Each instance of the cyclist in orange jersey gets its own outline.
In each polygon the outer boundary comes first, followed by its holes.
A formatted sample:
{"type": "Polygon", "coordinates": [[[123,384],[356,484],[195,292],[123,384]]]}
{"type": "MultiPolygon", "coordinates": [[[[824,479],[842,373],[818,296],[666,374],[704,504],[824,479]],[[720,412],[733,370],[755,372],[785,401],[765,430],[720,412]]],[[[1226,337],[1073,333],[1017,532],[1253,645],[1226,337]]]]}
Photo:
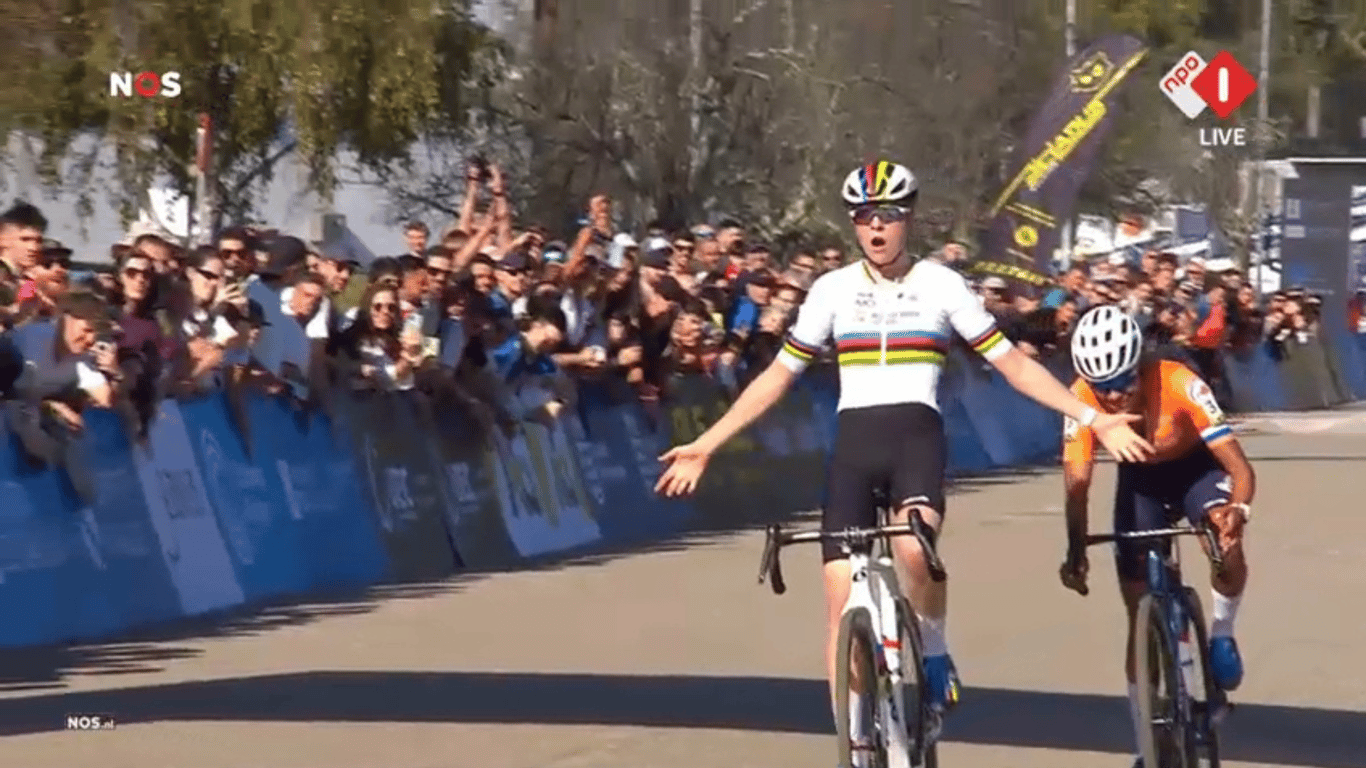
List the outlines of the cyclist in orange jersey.
{"type": "MultiPolygon", "coordinates": [[[[1240,685],[1243,669],[1232,626],[1247,581],[1247,565],[1241,539],[1255,489],[1255,473],[1207,384],[1183,364],[1142,354],[1143,337],[1135,321],[1119,308],[1107,305],[1093,308],[1079,321],[1072,340],[1073,364],[1080,377],[1071,388],[1076,397],[1105,413],[1130,413],[1143,417],[1138,427],[1155,449],[1148,462],[1118,464],[1113,529],[1117,532],[1164,528],[1183,516],[1196,525],[1208,519],[1217,529],[1225,566],[1221,574],[1213,576],[1209,658],[1217,684],[1226,691],[1240,685]]],[[[1085,542],[1088,531],[1088,499],[1095,457],[1095,438],[1091,430],[1068,418],[1064,427],[1064,472],[1068,556],[1059,572],[1064,585],[1083,594],[1088,571],[1085,542]]],[[[1131,541],[1116,545],[1116,566],[1129,620],[1125,653],[1130,705],[1136,735],[1147,726],[1139,720],[1134,672],[1133,621],[1138,601],[1146,589],[1144,549],[1131,541]]]]}

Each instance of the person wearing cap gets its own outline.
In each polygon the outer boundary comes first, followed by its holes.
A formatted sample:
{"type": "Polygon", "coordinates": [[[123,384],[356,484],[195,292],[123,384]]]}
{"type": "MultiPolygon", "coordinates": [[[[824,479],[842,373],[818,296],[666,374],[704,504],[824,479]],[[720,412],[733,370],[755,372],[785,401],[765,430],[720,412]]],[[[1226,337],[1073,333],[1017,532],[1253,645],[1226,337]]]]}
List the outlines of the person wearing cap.
{"type": "Polygon", "coordinates": [[[301,239],[278,234],[260,243],[266,256],[258,268],[256,278],[248,283],[248,298],[258,302],[262,307],[268,324],[262,328],[258,341],[253,347],[253,354],[265,369],[281,380],[289,383],[294,397],[303,400],[307,392],[308,373],[316,368],[313,360],[315,348],[309,338],[320,341],[317,329],[311,334],[294,318],[287,314],[288,298],[284,292],[305,271],[308,248],[301,239]]]}
{"type": "Polygon", "coordinates": [[[525,315],[527,302],[526,297],[530,282],[531,261],[527,252],[520,248],[511,251],[498,260],[496,275],[498,286],[489,296],[493,310],[497,316],[516,319],[525,315]]]}
{"type": "Polygon", "coordinates": [[[572,394],[562,390],[558,370],[550,354],[562,344],[566,328],[566,319],[562,310],[549,301],[530,302],[521,332],[512,335],[488,353],[488,372],[496,378],[502,390],[502,404],[509,412],[530,420],[554,420],[572,400],[572,394]]]}
{"type": "Polygon", "coordinates": [[[1009,304],[1008,290],[1009,286],[1004,278],[996,275],[991,275],[982,280],[981,285],[983,296],[983,302],[986,309],[994,315],[999,315],[1009,304]]]}
{"type": "Polygon", "coordinates": [[[319,257],[315,270],[324,280],[328,296],[334,300],[340,297],[347,289],[353,276],[362,266],[360,260],[346,244],[334,242],[321,242],[316,245],[316,252],[319,257]]]}
{"type": "Polygon", "coordinates": [[[109,308],[101,298],[90,292],[72,292],[58,302],[58,313],[54,318],[32,322],[14,329],[0,338],[0,393],[6,400],[7,421],[31,459],[47,463],[55,462],[70,442],[67,436],[78,436],[84,431],[84,421],[80,411],[83,399],[95,407],[108,408],[113,407],[115,387],[122,378],[115,346],[111,340],[113,325],[109,308]],[[64,427],[65,436],[52,435],[42,427],[45,414],[64,427]],[[71,399],[72,392],[81,392],[83,398],[71,399]]]}
{"type": "MultiPolygon", "coordinates": [[[[560,241],[553,241],[544,245],[541,250],[542,278],[561,287],[566,281],[566,270],[568,255],[566,245],[560,241]]],[[[602,250],[601,246],[590,244],[599,255],[602,250]]]]}
{"type": "Polygon", "coordinates": [[[762,310],[769,305],[772,295],[772,290],[776,282],[772,274],[766,270],[756,270],[745,275],[743,293],[733,304],[726,325],[727,332],[741,338],[748,337],[755,328],[762,310]]]}
{"type": "Polygon", "coordinates": [[[35,262],[28,272],[29,278],[18,286],[16,320],[20,322],[30,317],[51,317],[56,311],[56,303],[70,289],[69,270],[72,251],[55,240],[45,239],[35,262]]]}
{"type": "Polygon", "coordinates": [[[647,243],[640,261],[641,282],[646,285],[653,285],[669,273],[671,264],[672,248],[668,241],[663,238],[651,238],[647,243]]]}
{"type": "Polygon", "coordinates": [[[636,260],[639,255],[639,244],[633,236],[628,233],[623,232],[615,235],[610,244],[608,252],[607,264],[615,269],[621,269],[628,260],[636,260]]]}

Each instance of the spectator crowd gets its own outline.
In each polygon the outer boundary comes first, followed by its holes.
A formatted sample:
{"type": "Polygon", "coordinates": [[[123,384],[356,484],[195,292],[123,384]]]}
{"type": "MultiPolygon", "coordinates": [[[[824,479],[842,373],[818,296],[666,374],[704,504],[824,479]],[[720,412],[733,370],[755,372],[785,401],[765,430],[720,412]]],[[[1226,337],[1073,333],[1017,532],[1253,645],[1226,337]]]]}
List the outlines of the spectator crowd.
{"type": "MultiPolygon", "coordinates": [[[[589,199],[577,229],[558,240],[541,227],[516,220],[498,167],[480,162],[469,167],[460,218],[435,237],[421,221],[408,222],[402,234],[406,252],[363,264],[345,247],[245,225],[227,228],[211,244],[188,250],[152,232],[113,247],[108,270],[74,273],[71,250],[52,240],[40,209],[20,202],[0,216],[0,393],[9,422],[35,463],[61,461],[63,446],[82,431],[84,408],[113,408],[134,437],[143,439],[160,400],[223,389],[236,404],[249,389],[288,399],[300,408],[332,411],[339,392],[418,391],[429,406],[460,408],[485,430],[506,427],[519,420],[552,420],[575,403],[576,381],[614,379],[625,383],[648,406],[666,397],[677,374],[704,374],[735,391],[772,360],[814,279],[847,259],[837,243],[813,243],[779,251],[733,220],[673,229],[654,222],[638,233],[618,231],[608,196],[589,199]]],[[[973,277],[974,285],[1009,337],[1032,355],[1047,356],[1063,349],[1079,312],[1098,303],[1117,303],[1131,312],[1156,340],[1186,348],[1209,381],[1219,382],[1219,350],[1269,344],[1274,350],[1305,341],[1317,330],[1320,299],[1301,290],[1283,290],[1261,301],[1237,270],[1212,273],[1201,259],[1153,252],[1132,263],[1117,255],[1070,267],[1050,288],[1022,290],[998,276],[973,277]]],[[[965,247],[951,242],[932,256],[968,272],[965,247]]]]}

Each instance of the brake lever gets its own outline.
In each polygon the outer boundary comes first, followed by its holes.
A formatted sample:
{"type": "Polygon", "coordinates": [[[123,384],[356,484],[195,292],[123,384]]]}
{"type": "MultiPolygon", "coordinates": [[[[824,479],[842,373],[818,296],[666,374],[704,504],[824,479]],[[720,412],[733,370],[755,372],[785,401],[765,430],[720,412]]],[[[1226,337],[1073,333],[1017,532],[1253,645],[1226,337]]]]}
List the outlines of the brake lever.
{"type": "Polygon", "coordinates": [[[919,514],[913,511],[910,517],[913,534],[920,545],[925,559],[928,572],[932,581],[939,583],[946,582],[947,574],[934,543],[932,532],[928,528],[919,514]]]}
{"type": "Polygon", "coordinates": [[[1222,575],[1225,566],[1222,552],[1219,543],[1218,534],[1212,525],[1205,523],[1202,527],[1202,534],[1205,538],[1212,567],[1216,575],[1222,575]]]}
{"type": "Polygon", "coordinates": [[[758,581],[762,585],[767,579],[775,594],[782,594],[786,589],[782,576],[780,563],[779,552],[781,545],[781,527],[775,524],[767,527],[765,544],[761,560],[761,566],[758,581]]]}

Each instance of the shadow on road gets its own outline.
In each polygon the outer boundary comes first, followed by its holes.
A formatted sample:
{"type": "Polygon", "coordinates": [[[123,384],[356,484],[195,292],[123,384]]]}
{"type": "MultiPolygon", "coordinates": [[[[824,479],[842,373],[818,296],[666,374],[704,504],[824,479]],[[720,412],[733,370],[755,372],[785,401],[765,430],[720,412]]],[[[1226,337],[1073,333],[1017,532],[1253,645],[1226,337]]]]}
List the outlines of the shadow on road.
{"type": "MultiPolygon", "coordinates": [[[[67,714],[110,714],[124,726],[153,721],[438,722],[707,728],[823,735],[831,731],[824,681],[786,678],[512,673],[316,672],[249,677],[65,694],[46,694],[0,700],[0,736],[62,730],[67,714]]],[[[1133,746],[1126,705],[1119,697],[973,687],[949,722],[946,741],[1128,754],[1133,746]]],[[[1361,768],[1366,749],[1366,713],[1245,703],[1230,716],[1224,732],[1224,759],[1325,768],[1361,768]]]]}

